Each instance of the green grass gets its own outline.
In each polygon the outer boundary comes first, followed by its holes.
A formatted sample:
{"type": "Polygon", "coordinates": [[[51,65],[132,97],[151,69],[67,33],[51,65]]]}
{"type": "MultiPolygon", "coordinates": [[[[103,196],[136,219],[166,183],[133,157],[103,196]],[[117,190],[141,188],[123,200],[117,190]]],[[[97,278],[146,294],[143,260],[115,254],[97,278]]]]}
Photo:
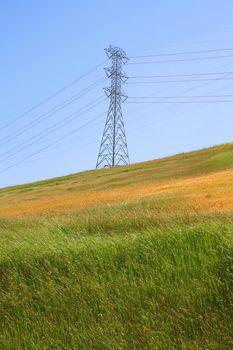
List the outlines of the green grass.
{"type": "Polygon", "coordinates": [[[28,220],[1,220],[1,245],[0,264],[1,288],[0,315],[1,325],[0,348],[5,350],[64,349],[220,349],[233,349],[233,338],[232,334],[233,322],[232,308],[233,304],[233,221],[228,217],[188,217],[159,220],[159,216],[152,221],[143,215],[132,221],[136,207],[112,207],[106,209],[106,216],[100,216],[101,208],[95,218],[93,228],[90,224],[94,208],[61,223],[57,218],[52,221],[34,219],[28,220]],[[112,222],[108,219],[115,213],[116,217],[112,222]]]}
{"type": "MultiPolygon", "coordinates": [[[[182,211],[171,210],[181,198],[172,198],[148,198],[129,203],[118,203],[93,206],[69,212],[14,218],[0,218],[0,349],[7,350],[93,350],[220,350],[233,350],[233,218],[231,213],[201,213],[186,207],[182,211]]],[[[127,182],[139,182],[146,178],[160,176],[167,171],[168,177],[180,177],[187,173],[197,174],[230,168],[233,145],[225,145],[219,148],[215,148],[190,155],[185,154],[174,158],[127,167],[80,174],[64,178],[2,190],[2,197],[30,190],[35,191],[52,186],[60,187],[65,183],[74,187],[74,181],[81,187],[93,182],[94,176],[100,176],[95,181],[100,188],[115,186],[118,180],[123,185],[127,182]],[[103,182],[97,181],[104,178],[103,182]]]]}

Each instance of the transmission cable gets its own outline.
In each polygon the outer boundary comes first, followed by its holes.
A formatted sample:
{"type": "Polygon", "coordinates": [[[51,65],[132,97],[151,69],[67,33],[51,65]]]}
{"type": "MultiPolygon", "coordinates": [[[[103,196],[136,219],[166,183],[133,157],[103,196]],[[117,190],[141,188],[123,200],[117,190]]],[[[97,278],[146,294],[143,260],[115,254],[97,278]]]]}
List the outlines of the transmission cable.
{"type": "MultiPolygon", "coordinates": [[[[154,124],[157,124],[158,122],[162,122],[175,118],[180,117],[181,114],[187,114],[187,111],[184,111],[180,112],[176,112],[174,115],[174,113],[171,115],[165,118],[159,119],[160,120],[155,120],[149,123],[145,124],[144,125],[133,129],[133,131],[131,128],[131,131],[135,132],[136,130],[150,126],[154,124]]],[[[190,111],[202,108],[203,106],[199,107],[201,106],[195,106],[194,108],[190,108],[192,109],[188,111],[190,111]]],[[[132,120],[129,121],[132,122],[132,120]]]]}
{"type": "Polygon", "coordinates": [[[4,145],[4,144],[13,140],[17,137],[36,126],[45,120],[46,120],[55,114],[79,99],[103,83],[106,79],[107,78],[101,78],[94,83],[77,94],[74,95],[70,98],[64,101],[58,105],[54,107],[28,123],[21,128],[13,132],[1,139],[0,140],[0,145],[4,145]]]}
{"type": "MultiPolygon", "coordinates": [[[[200,87],[202,87],[206,85],[209,85],[211,82],[208,81],[207,83],[203,83],[188,89],[186,89],[181,93],[185,93],[191,91],[192,91],[200,87]]],[[[220,74],[233,74],[233,72],[221,72],[213,73],[209,72],[207,73],[196,73],[199,75],[203,75],[220,74]]],[[[149,105],[145,107],[145,105],[142,107],[141,107],[134,109],[129,112],[127,112],[127,114],[131,113],[135,111],[144,110],[144,109],[149,107],[149,105]]],[[[165,89],[163,88],[156,92],[158,93],[163,92],[163,91],[169,89],[166,87],[165,89]]],[[[231,65],[229,64],[230,63],[219,66],[218,68],[222,68],[223,67],[231,65]]],[[[171,108],[171,107],[166,108],[161,110],[159,110],[159,112],[162,111],[163,113],[163,111],[171,108]]],[[[166,77],[170,75],[160,75],[162,76],[157,76],[160,77],[166,77]]],[[[179,74],[177,75],[173,75],[176,76],[183,76],[183,74],[179,74]]],[[[220,91],[223,89],[219,89],[219,88],[215,91],[220,91]]],[[[151,76],[147,76],[148,78],[151,76]]],[[[131,76],[130,79],[132,78],[131,76]]],[[[135,119],[134,117],[133,120],[135,119]]],[[[172,74],[171,76],[173,76],[172,74]]],[[[156,75],[155,77],[157,77],[156,75]]],[[[178,85],[177,83],[176,85],[178,85]]],[[[131,98],[130,96],[129,98],[131,98]]]]}
{"type": "Polygon", "coordinates": [[[201,73],[182,74],[176,74],[160,75],[156,75],[138,76],[130,76],[129,79],[140,79],[148,78],[146,79],[153,78],[163,78],[180,77],[185,77],[200,76],[204,76],[221,75],[226,75],[233,74],[233,71],[227,71],[225,72],[201,73]]]}
{"type": "Polygon", "coordinates": [[[27,160],[49,148],[55,145],[60,142],[60,141],[65,139],[78,131],[83,128],[84,128],[90,124],[94,121],[105,115],[105,112],[101,114],[79,127],[66,134],[62,137],[46,146],[31,154],[27,156],[13,164],[1,170],[0,169],[0,173],[2,173],[20,164],[26,160],[27,160]]]}
{"type": "Polygon", "coordinates": [[[172,80],[167,80],[149,81],[138,81],[128,82],[125,84],[129,85],[133,85],[142,84],[140,85],[147,84],[156,84],[173,83],[181,83],[185,82],[189,83],[191,82],[208,81],[218,81],[229,80],[233,80],[233,77],[223,77],[225,78],[219,77],[221,78],[212,78],[194,79],[190,79],[172,80]]]}
{"type": "MultiPolygon", "coordinates": [[[[87,139],[91,139],[89,138],[93,139],[93,135],[89,134],[85,136],[83,134],[82,137],[79,137],[79,140],[87,139]]],[[[102,125],[103,122],[101,120],[96,122],[93,121],[92,126],[95,125],[102,125]]],[[[59,145],[57,146],[56,144],[56,149],[61,146],[64,146],[63,145],[62,143],[59,147],[59,145]]],[[[41,157],[39,158],[36,159],[39,160],[44,158],[46,157],[41,157]]],[[[107,110],[106,112],[101,115],[105,115],[107,114],[107,110]]],[[[64,151],[65,153],[65,150],[63,148],[61,152],[62,154],[63,152],[63,149],[64,151]]],[[[69,149],[72,150],[75,148],[73,147],[71,148],[69,149]]],[[[60,153],[58,152],[56,152],[55,155],[60,153]]],[[[52,156],[52,154],[51,154],[47,156],[52,156]]],[[[73,141],[71,144],[73,145],[73,141]]],[[[99,140],[95,140],[98,141],[99,143],[99,140]]],[[[70,145],[69,143],[68,145],[70,145]]]]}
{"type": "MultiPolygon", "coordinates": [[[[58,155],[62,154],[75,150],[80,149],[84,147],[88,146],[92,144],[95,144],[99,142],[99,138],[97,141],[97,139],[91,142],[85,143],[87,144],[78,145],[74,147],[57,152],[52,154],[48,154],[42,157],[34,159],[26,163],[30,163],[35,162],[45,159],[47,159],[53,157],[60,156],[58,155]]],[[[107,112],[103,114],[105,115],[107,112]]]]}
{"type": "MultiPolygon", "coordinates": [[[[200,84],[199,84],[195,86],[184,90],[176,95],[179,96],[182,92],[182,94],[187,93],[189,92],[205,86],[210,85],[211,82],[205,82],[200,84]]],[[[158,112],[162,112],[168,110],[173,109],[177,106],[171,105],[169,107],[163,108],[158,111],[158,112]]],[[[212,92],[217,92],[224,90],[232,86],[232,84],[231,84],[227,86],[228,87],[214,89],[214,91],[212,89],[212,92]]],[[[226,67],[230,65],[232,65],[232,61],[231,63],[223,64],[217,67],[217,68],[221,68],[226,67]]],[[[141,110],[149,107],[151,105],[149,104],[144,104],[144,106],[142,107],[137,108],[137,110],[141,110]]],[[[165,89],[161,89],[157,92],[163,92],[161,91],[167,90],[167,86],[165,89]]],[[[133,120],[137,119],[138,118],[133,118],[133,120]]],[[[210,73],[211,75],[211,70],[210,73]]]]}
{"type": "Polygon", "coordinates": [[[226,94],[222,95],[204,95],[182,96],[135,96],[131,97],[130,95],[129,99],[160,99],[158,98],[165,99],[170,99],[193,98],[218,98],[229,97],[233,97],[233,94],[226,94]]]}
{"type": "Polygon", "coordinates": [[[56,97],[72,86],[96,70],[100,67],[107,62],[108,59],[105,60],[91,69],[76,79],[72,81],[59,90],[54,93],[43,100],[15,118],[4,125],[0,127],[0,131],[6,128],[22,118],[35,110],[47,102],[56,97]]]}
{"type": "Polygon", "coordinates": [[[203,101],[141,101],[125,102],[128,104],[163,104],[190,104],[207,103],[232,103],[233,101],[233,100],[211,100],[205,101],[201,100],[203,101]]]}
{"type": "Polygon", "coordinates": [[[207,50],[189,51],[177,52],[173,53],[155,54],[145,55],[131,56],[129,57],[130,59],[139,58],[155,57],[170,56],[183,55],[196,54],[207,53],[214,52],[231,51],[233,50],[233,48],[224,48],[222,49],[211,49],[207,50]]]}
{"type": "Polygon", "coordinates": [[[35,135],[25,142],[20,145],[15,147],[4,153],[0,155],[1,157],[1,161],[5,161],[14,156],[23,150],[24,150],[32,146],[47,136],[50,135],[63,127],[84,114],[88,112],[106,100],[106,98],[104,97],[100,97],[95,100],[79,110],[71,114],[67,117],[60,121],[56,123],[45,131],[43,131],[35,135]],[[28,142],[28,141],[33,141],[29,143],[28,142]]]}
{"type": "Polygon", "coordinates": [[[151,61],[133,62],[129,62],[125,64],[127,65],[134,65],[151,64],[168,63],[177,62],[194,61],[209,60],[214,59],[218,59],[229,58],[233,57],[233,55],[223,55],[221,56],[209,56],[207,57],[191,58],[178,59],[172,60],[165,60],[151,61]]]}

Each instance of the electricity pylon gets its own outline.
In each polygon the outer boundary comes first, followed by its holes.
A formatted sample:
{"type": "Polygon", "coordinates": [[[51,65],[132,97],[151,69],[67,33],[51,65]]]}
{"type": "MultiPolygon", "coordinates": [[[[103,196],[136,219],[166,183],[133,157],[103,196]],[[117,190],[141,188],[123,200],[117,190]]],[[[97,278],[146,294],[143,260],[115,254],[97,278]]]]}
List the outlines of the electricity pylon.
{"type": "Polygon", "coordinates": [[[122,84],[126,82],[128,78],[124,73],[122,67],[128,60],[128,58],[123,50],[117,47],[113,47],[109,46],[109,48],[105,49],[108,57],[112,62],[111,67],[105,69],[106,74],[109,79],[111,79],[111,86],[104,89],[107,96],[110,100],[109,108],[105,124],[99,152],[97,161],[96,168],[105,168],[129,164],[129,159],[127,143],[122,110],[121,105],[127,98],[127,97],[122,89],[122,84]]]}

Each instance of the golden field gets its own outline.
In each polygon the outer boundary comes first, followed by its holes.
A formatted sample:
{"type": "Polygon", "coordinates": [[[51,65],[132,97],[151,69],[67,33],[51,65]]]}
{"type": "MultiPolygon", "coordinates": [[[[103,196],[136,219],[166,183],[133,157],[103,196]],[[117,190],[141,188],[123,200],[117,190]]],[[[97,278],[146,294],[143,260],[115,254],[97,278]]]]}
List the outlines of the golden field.
{"type": "Polygon", "coordinates": [[[32,184],[4,189],[0,190],[0,217],[29,216],[59,211],[65,212],[100,204],[123,202],[127,203],[145,199],[162,199],[169,202],[166,210],[182,210],[186,207],[195,211],[212,212],[231,212],[233,208],[233,156],[233,144],[227,144],[222,146],[148,162],[141,163],[126,167],[85,172],[69,176],[32,184]],[[175,203],[170,204],[173,198],[175,203]]]}

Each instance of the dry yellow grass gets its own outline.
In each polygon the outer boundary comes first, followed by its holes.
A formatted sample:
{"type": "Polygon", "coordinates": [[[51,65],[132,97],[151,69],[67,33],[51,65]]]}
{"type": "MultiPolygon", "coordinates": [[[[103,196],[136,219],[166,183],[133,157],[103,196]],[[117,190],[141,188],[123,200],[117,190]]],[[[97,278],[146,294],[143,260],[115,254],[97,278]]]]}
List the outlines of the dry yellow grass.
{"type": "Polygon", "coordinates": [[[171,157],[161,161],[156,161],[125,168],[119,168],[113,171],[111,169],[100,172],[90,172],[81,174],[72,177],[72,181],[69,177],[61,183],[58,182],[51,186],[47,184],[39,188],[35,187],[31,191],[13,192],[2,192],[0,199],[0,217],[24,216],[28,216],[56,211],[76,210],[83,207],[94,205],[119,202],[129,202],[137,200],[149,198],[170,199],[174,198],[176,201],[175,210],[183,210],[187,205],[195,210],[214,212],[226,212],[233,211],[233,169],[229,169],[222,171],[218,170],[211,170],[200,175],[189,173],[191,163],[195,162],[195,157],[199,159],[202,154],[209,156],[208,152],[205,150],[200,152],[190,153],[188,159],[186,155],[182,155],[171,157]],[[181,170],[179,166],[179,161],[184,163],[181,170]],[[130,181],[132,176],[136,179],[135,183],[130,181]],[[185,158],[188,164],[185,169],[185,158]],[[108,186],[109,182],[112,186],[108,186]]]}

